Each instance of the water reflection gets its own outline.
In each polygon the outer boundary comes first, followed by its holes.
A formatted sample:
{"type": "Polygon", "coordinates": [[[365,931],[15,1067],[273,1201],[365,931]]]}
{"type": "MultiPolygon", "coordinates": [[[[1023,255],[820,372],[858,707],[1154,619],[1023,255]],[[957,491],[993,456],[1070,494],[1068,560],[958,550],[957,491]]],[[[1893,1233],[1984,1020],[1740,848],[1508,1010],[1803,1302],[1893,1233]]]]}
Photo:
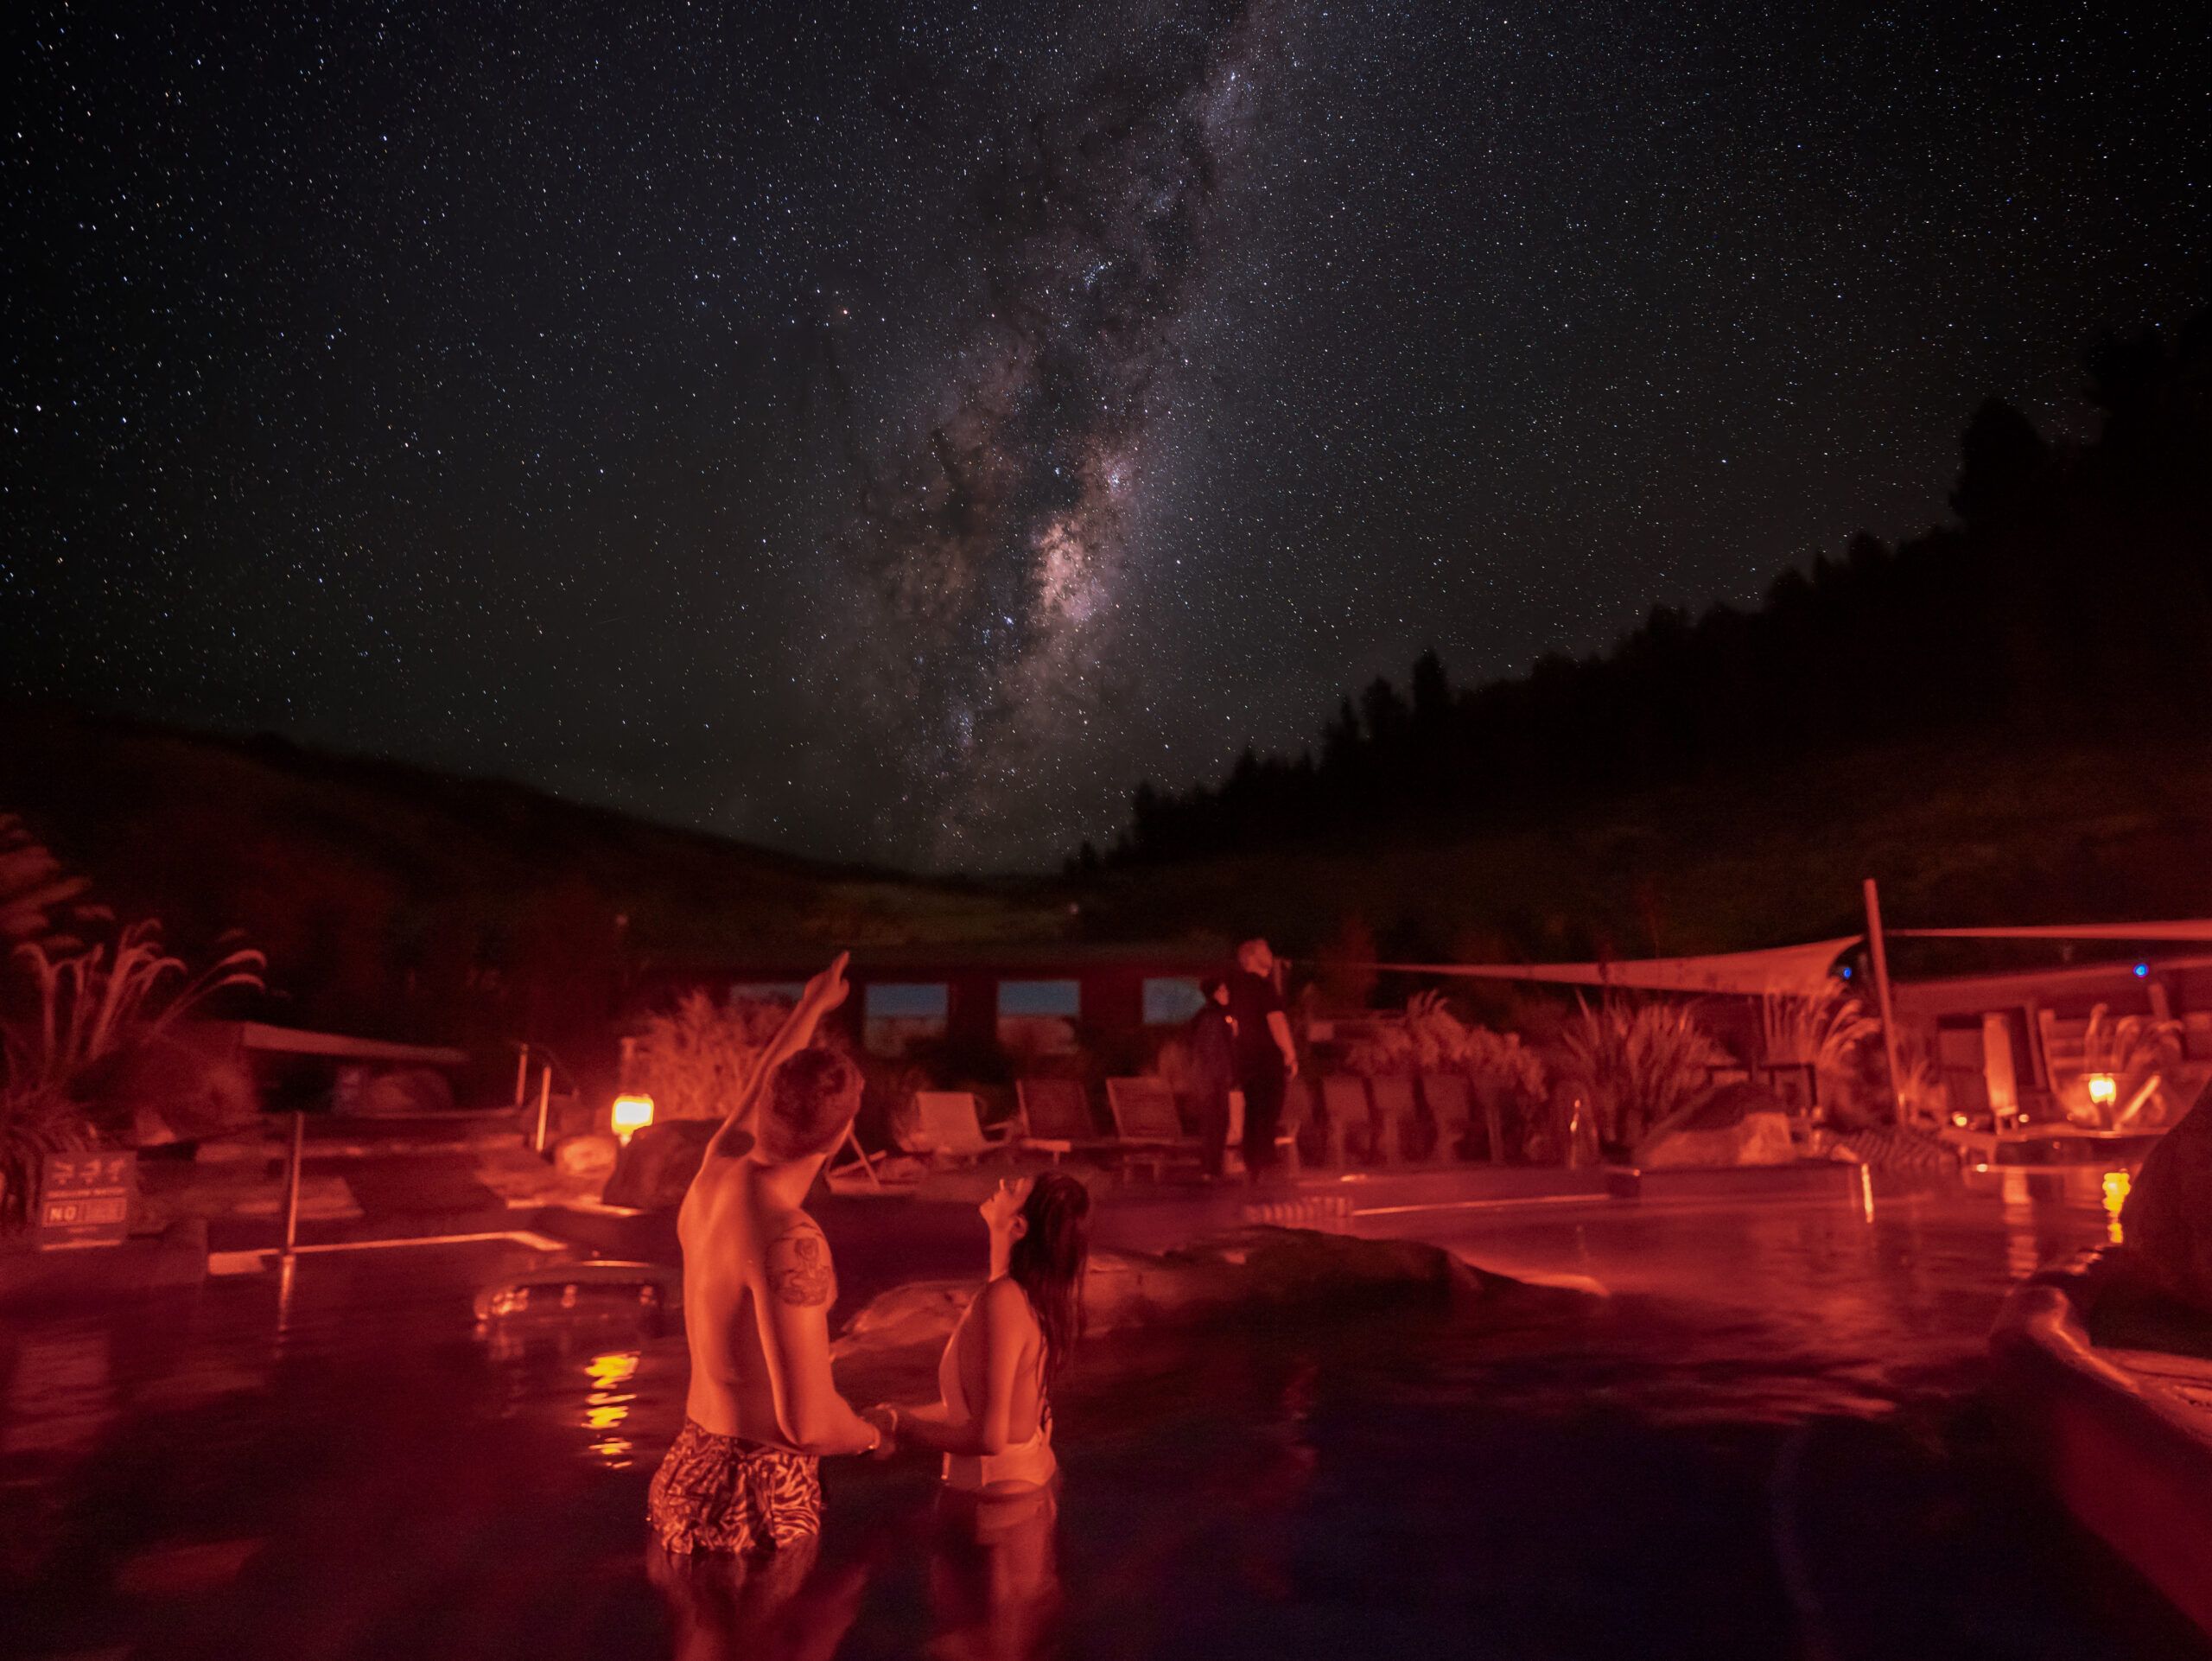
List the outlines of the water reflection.
{"type": "Polygon", "coordinates": [[[1061,1599],[1058,1558],[1058,1494],[1057,1485],[1020,1494],[996,1498],[945,1491],[938,1495],[929,1577],[935,1633],[926,1653],[967,1661],[1014,1661],[1039,1653],[1060,1611],[1061,1599]]]}
{"type": "Polygon", "coordinates": [[[1999,1171],[2003,1219],[2007,1237],[2007,1273],[2013,1280],[2024,1279],[2033,1275],[2042,1264],[2036,1230],[2037,1215],[2027,1169],[2014,1168],[1999,1171]]]}
{"type": "Polygon", "coordinates": [[[589,1319],[475,1333],[472,1293],[530,1264],[506,1250],[302,1261],[279,1356],[277,1276],[213,1282],[194,1299],[93,1319],[0,1323],[0,1515],[29,1500],[34,1526],[0,1528],[0,1628],[32,1654],[137,1651],[233,1661],[264,1655],[530,1654],[535,1661],[595,1661],[606,1655],[783,1658],[1141,1653],[1168,1658],[1464,1651],[1597,1661],[1630,1654],[1801,1654],[1774,1559],[1776,1449],[1810,1422],[1793,1519],[1816,1591],[1873,1631],[1839,1656],[2026,1653],[1980,1642],[1993,1623],[2050,1635],[2038,1653],[2120,1658],[2176,1652],[2137,1589],[2113,1581],[2012,1482],[1987,1480],[1950,1404],[1980,1382],[1989,1319],[2018,1272],[2104,1238],[2124,1187],[2098,1170],[2075,1194],[2039,1173],[2018,1195],[1874,1186],[1802,1204],[1609,1205],[1569,1214],[1446,1213],[1420,1229],[1490,1268],[1592,1275],[1615,1295],[1573,1314],[1262,1323],[1191,1338],[1132,1335],[1101,1346],[1069,1389],[1065,1492],[983,1516],[950,1511],[920,1470],[840,1461],[823,1550],[754,1566],[647,1558],[645,1473],[683,1418],[683,1347],[589,1319]]]}
{"type": "Polygon", "coordinates": [[[632,1443],[626,1437],[612,1434],[627,1420],[637,1397],[626,1387],[636,1374],[642,1352],[630,1351],[595,1355],[583,1369],[593,1387],[585,1398],[584,1429],[601,1433],[600,1438],[589,1444],[590,1451],[602,1458],[611,1468],[625,1468],[632,1465],[632,1443]]]}
{"type": "Polygon", "coordinates": [[[30,1333],[15,1351],[4,1429],[0,1427],[0,1454],[76,1453],[89,1448],[106,1428],[112,1406],[109,1332],[100,1328],[64,1329],[50,1333],[30,1333]]]}
{"type": "Polygon", "coordinates": [[[2126,1169],[2121,1169],[2105,1173],[2101,1184],[2103,1204],[2107,1218],[2107,1231],[2110,1242],[2115,1244],[2124,1243],[2122,1212],[2132,1188],[2132,1175],[2126,1169]]]}
{"type": "Polygon", "coordinates": [[[819,1539],[810,1539],[749,1561],[716,1554],[671,1555],[652,1542],[647,1548],[647,1575],[668,1603],[674,1630],[673,1655],[680,1661],[744,1658],[746,1661],[825,1661],[836,1653],[856,1617],[868,1573],[864,1563],[817,1575],[819,1539]]]}

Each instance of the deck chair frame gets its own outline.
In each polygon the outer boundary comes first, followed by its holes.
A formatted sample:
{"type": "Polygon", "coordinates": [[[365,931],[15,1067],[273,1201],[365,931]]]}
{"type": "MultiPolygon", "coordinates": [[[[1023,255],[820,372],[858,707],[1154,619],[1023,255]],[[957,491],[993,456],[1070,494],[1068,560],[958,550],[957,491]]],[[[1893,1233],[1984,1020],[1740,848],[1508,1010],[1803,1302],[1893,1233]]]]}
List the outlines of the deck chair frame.
{"type": "Polygon", "coordinates": [[[1064,1153],[1110,1151],[1121,1146],[1119,1138],[1097,1136],[1084,1086],[1077,1080],[1050,1079],[1024,1079],[1017,1081],[1020,1145],[1049,1153],[1056,1161],[1064,1153]],[[1068,1122],[1071,1116],[1056,1114],[1046,1105],[1054,1095],[1071,1098],[1080,1117],[1078,1121],[1068,1122]]]}
{"type": "Polygon", "coordinates": [[[1016,1127],[1012,1122],[988,1128],[982,1123],[976,1098],[973,1092],[962,1091],[916,1091],[913,1097],[918,1121],[915,1144],[906,1149],[934,1162],[939,1159],[973,1161],[992,1153],[1004,1151],[1016,1127]]]}
{"type": "Polygon", "coordinates": [[[1173,1092],[1163,1080],[1153,1077],[1110,1078],[1105,1081],[1109,1107],[1117,1134],[1116,1150],[1126,1162],[1148,1165],[1158,1181],[1169,1159],[1200,1154],[1200,1142],[1183,1130],[1173,1092]],[[1155,1117],[1151,1128],[1134,1128],[1133,1118],[1149,1111],[1155,1117]],[[1159,1113],[1164,1103],[1165,1117],[1159,1113]]]}

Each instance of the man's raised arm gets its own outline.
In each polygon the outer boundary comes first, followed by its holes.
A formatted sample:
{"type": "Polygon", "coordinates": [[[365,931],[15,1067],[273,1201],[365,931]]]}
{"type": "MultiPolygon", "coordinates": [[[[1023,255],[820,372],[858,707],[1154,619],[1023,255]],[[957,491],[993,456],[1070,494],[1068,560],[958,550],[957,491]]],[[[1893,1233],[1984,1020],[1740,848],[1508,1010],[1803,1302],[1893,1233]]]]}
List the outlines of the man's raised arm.
{"type": "Polygon", "coordinates": [[[727,1142],[747,1129],[768,1081],[779,1066],[810,1043],[822,1020],[844,1002],[849,990],[844,976],[850,953],[842,951],[827,968],[809,981],[796,1005],[764,1050],[738,1094],[733,1107],[708,1147],[709,1155],[730,1151],[727,1142]]]}

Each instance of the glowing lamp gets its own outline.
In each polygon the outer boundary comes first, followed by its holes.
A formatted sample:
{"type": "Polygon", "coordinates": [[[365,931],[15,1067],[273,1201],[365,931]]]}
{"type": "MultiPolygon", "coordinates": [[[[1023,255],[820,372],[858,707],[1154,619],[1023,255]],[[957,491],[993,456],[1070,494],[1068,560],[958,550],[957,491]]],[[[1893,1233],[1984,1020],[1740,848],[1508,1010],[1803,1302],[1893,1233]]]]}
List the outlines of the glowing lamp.
{"type": "Polygon", "coordinates": [[[2104,1072],[2095,1072],[2083,1075],[2089,1103],[2101,1109],[2109,1108],[2116,1102],[2118,1081],[2114,1074],[2104,1072]]]}
{"type": "Polygon", "coordinates": [[[2147,962],[2138,962],[2133,965],[2133,973],[2137,978],[2147,978],[2149,972],[2149,966],[2147,962]]]}
{"type": "Polygon", "coordinates": [[[626,1145],[635,1132],[648,1126],[654,1121],[654,1104],[650,1095],[625,1093],[615,1098],[612,1107],[611,1120],[613,1131],[626,1145]]]}

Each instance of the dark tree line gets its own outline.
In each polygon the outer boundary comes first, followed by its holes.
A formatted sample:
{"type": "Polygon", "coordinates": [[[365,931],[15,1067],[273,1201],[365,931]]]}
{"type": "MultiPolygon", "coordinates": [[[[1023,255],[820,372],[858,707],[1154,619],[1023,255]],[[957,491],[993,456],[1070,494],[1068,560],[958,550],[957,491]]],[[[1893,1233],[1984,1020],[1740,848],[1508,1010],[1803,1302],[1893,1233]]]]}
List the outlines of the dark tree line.
{"type": "MultiPolygon", "coordinates": [[[[1837,557],[1784,573],[1756,610],[1716,606],[1700,617],[1662,607],[1609,652],[1579,660],[1550,653],[1522,678],[1455,689],[1433,650],[1416,662],[1406,689],[1382,678],[1342,704],[1314,753],[1294,760],[1244,754],[1225,781],[1177,793],[1142,783],[1109,862],[1160,862],[1295,841],[1447,829],[1478,819],[1886,742],[1951,735],[2158,738],[2212,729],[2212,311],[2177,328],[2105,340],[2089,356],[2088,394],[2103,417],[2094,442],[2054,446],[2007,403],[1986,400],[1966,426],[1951,521],[1892,547],[1862,533],[1837,557]]],[[[1071,867],[1089,869],[1098,858],[1087,846],[1071,867]]]]}

